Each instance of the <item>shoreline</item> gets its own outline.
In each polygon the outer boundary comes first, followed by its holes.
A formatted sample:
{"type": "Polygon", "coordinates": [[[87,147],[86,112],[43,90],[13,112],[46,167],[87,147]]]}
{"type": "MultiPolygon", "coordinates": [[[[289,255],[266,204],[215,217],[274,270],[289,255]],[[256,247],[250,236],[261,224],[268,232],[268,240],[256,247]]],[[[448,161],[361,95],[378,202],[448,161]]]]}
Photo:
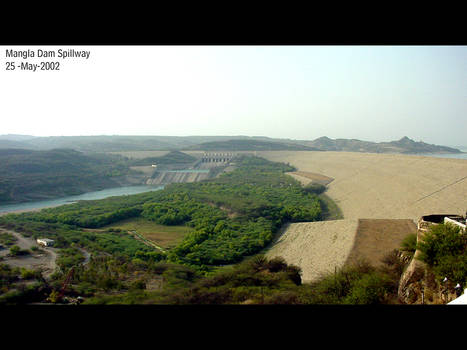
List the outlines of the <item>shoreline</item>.
{"type": "Polygon", "coordinates": [[[0,216],[11,214],[16,214],[50,208],[76,203],[83,200],[98,200],[116,196],[133,195],[162,189],[164,186],[159,185],[155,186],[147,185],[136,185],[134,186],[124,186],[105,189],[97,191],[87,192],[77,195],[34,201],[6,204],[0,207],[0,216]],[[134,193],[130,189],[140,188],[145,190],[142,191],[138,191],[134,193]],[[8,209],[9,205],[13,207],[12,209],[8,209]],[[117,193],[123,189],[124,192],[117,193]],[[102,193],[106,196],[101,197],[102,193]],[[25,208],[21,208],[21,206],[26,206],[25,208]],[[116,193],[112,193],[112,191],[116,191],[116,193]],[[2,210],[6,207],[5,211],[2,210]],[[91,198],[85,198],[90,196],[91,198]],[[14,207],[20,207],[16,209],[14,207]],[[94,196],[97,198],[92,198],[94,196]],[[31,206],[30,208],[26,207],[31,206]]]}

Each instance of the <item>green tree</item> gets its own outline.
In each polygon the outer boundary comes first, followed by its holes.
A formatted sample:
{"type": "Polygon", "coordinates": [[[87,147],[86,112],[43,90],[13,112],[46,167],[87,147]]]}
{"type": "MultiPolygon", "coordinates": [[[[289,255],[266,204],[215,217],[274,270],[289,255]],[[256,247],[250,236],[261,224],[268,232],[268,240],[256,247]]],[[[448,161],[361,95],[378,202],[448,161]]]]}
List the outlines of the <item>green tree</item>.
{"type": "Polygon", "coordinates": [[[432,267],[437,277],[447,277],[452,280],[465,284],[467,280],[467,235],[460,233],[460,228],[450,224],[441,224],[431,227],[417,246],[421,253],[419,259],[423,261],[432,267]]]}
{"type": "Polygon", "coordinates": [[[11,246],[9,252],[12,256],[16,256],[20,254],[21,250],[22,249],[18,246],[16,245],[12,245],[14,246],[11,246]]]}

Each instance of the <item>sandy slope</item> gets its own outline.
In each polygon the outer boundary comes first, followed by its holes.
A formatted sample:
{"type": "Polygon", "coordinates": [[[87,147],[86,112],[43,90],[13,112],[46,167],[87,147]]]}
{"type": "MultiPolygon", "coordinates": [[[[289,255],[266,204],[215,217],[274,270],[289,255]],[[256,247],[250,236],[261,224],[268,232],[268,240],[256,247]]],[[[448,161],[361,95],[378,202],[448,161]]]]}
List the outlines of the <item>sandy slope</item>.
{"type": "MultiPolygon", "coordinates": [[[[276,152],[258,152],[258,155],[274,161],[288,162],[296,167],[300,171],[318,173],[335,179],[328,185],[327,194],[338,204],[342,211],[345,219],[332,222],[294,224],[289,227],[278,244],[270,249],[268,255],[282,255],[289,263],[297,263],[302,268],[304,281],[314,279],[329,267],[340,266],[346,261],[341,257],[349,256],[354,248],[353,244],[356,240],[358,219],[409,219],[417,221],[420,216],[435,213],[445,213],[464,214],[467,209],[467,160],[392,154],[381,154],[342,152],[332,152],[278,151],[276,152]],[[330,243],[329,232],[335,232],[346,242],[341,244],[330,243]]],[[[385,246],[389,248],[399,243],[401,238],[400,234],[385,233],[385,246]]],[[[371,244],[372,236],[367,234],[367,240],[363,242],[363,246],[371,244]]],[[[361,237],[359,237],[359,251],[363,253],[361,237]]]]}
{"type": "Polygon", "coordinates": [[[358,220],[354,219],[327,221],[307,223],[296,223],[290,224],[283,230],[285,231],[274,244],[270,248],[265,254],[267,257],[282,256],[289,264],[293,264],[302,268],[302,279],[304,282],[316,280],[323,274],[329,272],[334,272],[334,269],[342,266],[348,258],[354,244],[358,220]]]}
{"type": "Polygon", "coordinates": [[[328,195],[338,203],[342,210],[345,218],[390,218],[397,219],[408,218],[416,220],[422,215],[433,213],[453,213],[464,214],[467,209],[467,160],[429,157],[407,155],[340,152],[261,152],[261,156],[271,160],[288,162],[295,166],[301,171],[315,172],[335,179],[329,185],[328,195]]]}

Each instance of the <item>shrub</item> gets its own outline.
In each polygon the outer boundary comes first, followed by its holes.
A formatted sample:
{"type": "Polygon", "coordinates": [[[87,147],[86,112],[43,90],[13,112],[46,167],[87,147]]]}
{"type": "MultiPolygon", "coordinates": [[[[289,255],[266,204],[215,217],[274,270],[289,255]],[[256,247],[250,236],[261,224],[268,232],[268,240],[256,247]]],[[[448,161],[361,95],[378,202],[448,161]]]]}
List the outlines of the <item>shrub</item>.
{"type": "MultiPolygon", "coordinates": [[[[24,268],[22,269],[21,270],[21,277],[24,279],[31,279],[36,278],[38,277],[38,273],[36,271],[32,270],[29,270],[24,268]]],[[[40,273],[39,274],[40,276],[40,273]]]]}
{"type": "Polygon", "coordinates": [[[417,234],[413,233],[406,236],[403,240],[401,244],[401,250],[405,252],[410,254],[412,256],[415,252],[417,244],[417,234]]]}
{"type": "Polygon", "coordinates": [[[344,298],[343,302],[346,304],[380,304],[384,302],[388,289],[391,285],[391,282],[387,276],[376,272],[363,275],[361,278],[355,281],[351,289],[349,294],[344,298]]]}
{"type": "Polygon", "coordinates": [[[264,303],[267,304],[277,304],[282,305],[295,304],[299,304],[299,296],[296,292],[292,291],[283,291],[281,292],[275,293],[271,295],[264,298],[264,303]]]}
{"type": "Polygon", "coordinates": [[[15,256],[16,256],[20,255],[21,249],[19,246],[15,245],[14,245],[10,247],[10,252],[9,250],[10,255],[15,256]]]}
{"type": "Polygon", "coordinates": [[[130,285],[130,289],[134,290],[137,289],[142,290],[146,289],[146,284],[143,280],[139,279],[140,280],[133,281],[130,285]]]}
{"type": "Polygon", "coordinates": [[[258,271],[266,267],[267,267],[267,260],[265,256],[261,254],[258,254],[251,259],[250,263],[252,268],[256,271],[258,271]]]}
{"type": "Polygon", "coordinates": [[[438,278],[444,277],[462,284],[467,281],[467,235],[460,233],[460,228],[452,225],[439,224],[431,228],[424,236],[423,241],[419,242],[418,247],[421,253],[419,259],[431,266],[438,278]]]}
{"type": "Polygon", "coordinates": [[[288,265],[286,269],[287,275],[289,279],[295,283],[295,285],[300,285],[301,283],[301,268],[297,266],[293,265],[288,265]]]}
{"type": "Polygon", "coordinates": [[[280,257],[275,257],[272,259],[267,263],[267,267],[270,272],[276,272],[285,270],[287,268],[287,264],[284,258],[279,256],[280,257]]]}
{"type": "Polygon", "coordinates": [[[310,184],[309,184],[304,187],[304,191],[308,193],[313,193],[318,195],[326,191],[326,186],[322,185],[323,184],[312,183],[310,184]]]}

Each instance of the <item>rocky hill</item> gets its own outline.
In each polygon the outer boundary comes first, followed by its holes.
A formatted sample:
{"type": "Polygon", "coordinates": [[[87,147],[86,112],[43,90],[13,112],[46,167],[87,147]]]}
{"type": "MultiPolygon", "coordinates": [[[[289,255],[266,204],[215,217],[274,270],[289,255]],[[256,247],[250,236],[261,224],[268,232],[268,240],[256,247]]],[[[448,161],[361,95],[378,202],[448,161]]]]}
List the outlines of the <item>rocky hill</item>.
{"type": "Polygon", "coordinates": [[[463,153],[459,150],[454,148],[429,144],[422,141],[416,142],[406,136],[396,141],[375,143],[377,142],[362,141],[355,139],[331,139],[327,137],[321,137],[313,141],[308,142],[306,144],[324,151],[341,151],[358,152],[381,153],[405,153],[409,154],[432,153],[463,153]]]}

